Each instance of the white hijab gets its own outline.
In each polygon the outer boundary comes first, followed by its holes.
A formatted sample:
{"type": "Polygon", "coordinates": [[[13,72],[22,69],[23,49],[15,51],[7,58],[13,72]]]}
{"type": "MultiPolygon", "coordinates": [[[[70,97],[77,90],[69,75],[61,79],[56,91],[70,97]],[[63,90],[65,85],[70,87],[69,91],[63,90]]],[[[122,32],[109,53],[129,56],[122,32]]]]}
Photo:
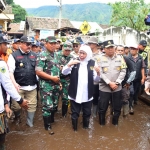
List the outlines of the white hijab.
{"type": "Polygon", "coordinates": [[[91,48],[87,45],[81,45],[80,50],[79,48],[79,53],[82,49],[82,51],[86,52],[87,55],[85,59],[80,62],[80,64],[87,64],[88,62],[92,57],[92,52],[91,48]]]}

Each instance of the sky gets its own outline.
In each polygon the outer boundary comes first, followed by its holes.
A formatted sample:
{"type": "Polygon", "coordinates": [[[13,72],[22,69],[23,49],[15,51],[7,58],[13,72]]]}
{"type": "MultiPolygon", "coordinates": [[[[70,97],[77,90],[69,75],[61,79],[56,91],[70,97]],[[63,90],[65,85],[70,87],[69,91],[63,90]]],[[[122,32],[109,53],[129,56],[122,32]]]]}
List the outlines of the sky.
{"type": "MultiPolygon", "coordinates": [[[[41,6],[50,5],[58,5],[59,7],[59,4],[57,0],[13,0],[15,4],[17,4],[24,8],[37,8],[41,6]]],[[[112,3],[115,1],[125,1],[123,0],[62,0],[62,4],[78,4],[92,2],[96,2],[107,3],[111,2],[112,3]]],[[[146,3],[150,2],[150,0],[145,0],[146,3]]]]}

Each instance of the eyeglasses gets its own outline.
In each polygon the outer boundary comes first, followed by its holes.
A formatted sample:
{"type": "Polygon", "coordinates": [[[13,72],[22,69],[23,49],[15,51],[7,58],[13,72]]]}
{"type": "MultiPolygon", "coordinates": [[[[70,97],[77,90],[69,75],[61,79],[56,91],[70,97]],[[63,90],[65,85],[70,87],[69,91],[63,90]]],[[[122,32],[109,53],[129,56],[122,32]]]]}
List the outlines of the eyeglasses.
{"type": "Polygon", "coordinates": [[[31,43],[23,43],[27,46],[31,46],[31,43]]]}

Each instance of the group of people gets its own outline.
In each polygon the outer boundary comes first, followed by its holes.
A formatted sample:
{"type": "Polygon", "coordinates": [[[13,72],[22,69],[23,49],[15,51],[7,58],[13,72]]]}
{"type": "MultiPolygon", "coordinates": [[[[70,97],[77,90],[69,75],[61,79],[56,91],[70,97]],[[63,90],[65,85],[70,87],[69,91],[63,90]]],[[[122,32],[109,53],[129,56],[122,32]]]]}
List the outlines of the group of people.
{"type": "MultiPolygon", "coordinates": [[[[148,54],[144,50],[147,45],[145,40],[140,41],[138,45],[132,44],[129,46],[115,45],[112,39],[99,43],[97,38],[91,36],[88,41],[84,43],[77,39],[75,39],[71,42],[68,40],[61,44],[61,40],[53,36],[48,36],[43,44],[42,43],[43,49],[33,48],[35,45],[30,38],[25,35],[15,41],[12,45],[12,51],[8,53],[7,45],[9,42],[5,39],[3,35],[0,35],[0,53],[1,57],[0,62],[0,81],[1,85],[0,90],[0,147],[2,147],[4,143],[7,130],[6,114],[11,118],[11,112],[10,108],[12,109],[15,117],[14,120],[20,123],[21,107],[27,110],[27,117],[26,124],[30,127],[34,127],[34,119],[37,103],[37,94],[39,91],[42,108],[42,113],[45,131],[46,130],[50,131],[53,135],[52,128],[52,123],[54,122],[55,114],[57,110],[60,98],[62,102],[62,116],[66,118],[69,102],[71,106],[71,117],[73,130],[77,131],[79,113],[82,111],[83,121],[83,128],[87,129],[89,126],[91,114],[95,117],[99,115],[99,125],[105,125],[106,112],[110,105],[112,118],[112,124],[118,125],[121,110],[122,108],[124,117],[129,114],[134,114],[134,105],[137,104],[140,88],[144,90],[144,83],[149,75],[147,72],[147,58],[148,54]]],[[[149,87],[145,86],[145,91],[149,93],[149,87]]]]}

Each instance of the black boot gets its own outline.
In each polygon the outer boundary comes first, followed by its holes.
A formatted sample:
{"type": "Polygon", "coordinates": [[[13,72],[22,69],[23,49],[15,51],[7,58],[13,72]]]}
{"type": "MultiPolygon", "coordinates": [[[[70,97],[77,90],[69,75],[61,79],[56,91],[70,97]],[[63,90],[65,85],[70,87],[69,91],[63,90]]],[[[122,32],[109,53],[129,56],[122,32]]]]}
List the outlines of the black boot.
{"type": "Polygon", "coordinates": [[[85,129],[89,128],[89,118],[84,118],[83,116],[83,128],[85,129]]]}
{"type": "Polygon", "coordinates": [[[51,122],[49,123],[54,123],[54,118],[55,110],[52,110],[51,113],[51,121],[50,119],[51,122]]]}
{"type": "Polygon", "coordinates": [[[72,119],[72,124],[74,131],[78,131],[77,130],[78,119],[72,119]]]}
{"type": "Polygon", "coordinates": [[[68,106],[69,105],[63,104],[62,105],[62,116],[65,117],[67,116],[68,106]]]}
{"type": "Polygon", "coordinates": [[[99,124],[101,125],[105,125],[105,114],[99,114],[99,124]]]}
{"type": "Polygon", "coordinates": [[[45,130],[51,130],[51,123],[50,125],[51,121],[51,116],[43,116],[44,124],[45,130]]]}
{"type": "Polygon", "coordinates": [[[21,122],[21,117],[20,119],[21,114],[21,110],[17,110],[19,111],[14,111],[15,118],[14,119],[16,123],[16,124],[20,124],[21,122]]]}
{"type": "Polygon", "coordinates": [[[113,116],[112,121],[113,126],[114,125],[118,125],[118,121],[119,117],[113,116]]]}

